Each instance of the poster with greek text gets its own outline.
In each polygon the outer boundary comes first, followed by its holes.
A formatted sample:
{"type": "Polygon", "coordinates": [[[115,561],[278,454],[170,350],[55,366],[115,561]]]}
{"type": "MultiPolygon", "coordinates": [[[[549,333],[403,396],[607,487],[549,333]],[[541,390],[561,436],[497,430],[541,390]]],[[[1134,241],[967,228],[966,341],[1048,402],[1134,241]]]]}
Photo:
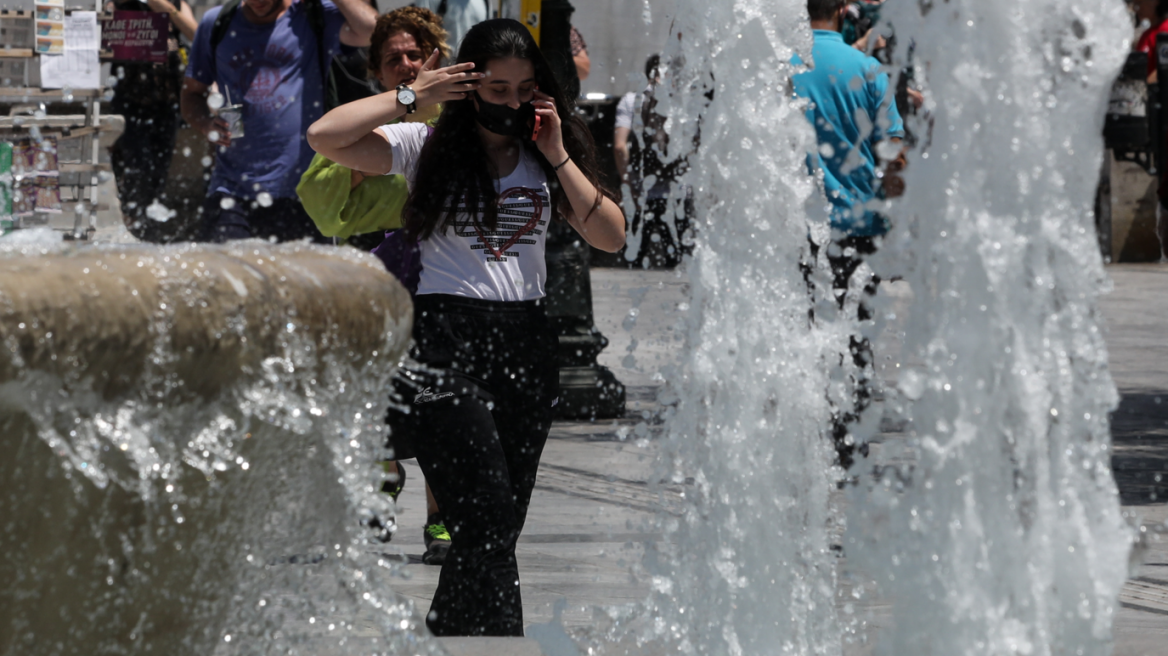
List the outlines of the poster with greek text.
{"type": "Polygon", "coordinates": [[[102,49],[112,52],[114,61],[136,61],[162,63],[166,62],[168,53],[169,19],[166,13],[116,10],[113,14],[113,19],[105,22],[102,31],[102,49]]]}

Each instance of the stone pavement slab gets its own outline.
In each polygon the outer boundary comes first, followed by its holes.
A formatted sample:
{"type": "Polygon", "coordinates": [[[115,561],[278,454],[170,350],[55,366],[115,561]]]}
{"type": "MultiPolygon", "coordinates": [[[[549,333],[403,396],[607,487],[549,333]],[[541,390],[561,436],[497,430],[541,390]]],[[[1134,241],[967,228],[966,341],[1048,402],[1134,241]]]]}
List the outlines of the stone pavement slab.
{"type": "Polygon", "coordinates": [[[1133,524],[1144,526],[1144,564],[1124,586],[1115,625],[1116,643],[1114,656],[1150,656],[1168,653],[1168,529],[1168,425],[1168,340],[1164,340],[1168,320],[1168,265],[1157,264],[1108,266],[1114,289],[1100,301],[1106,325],[1111,371],[1121,395],[1121,403],[1112,417],[1113,467],[1125,513],[1133,524]]]}

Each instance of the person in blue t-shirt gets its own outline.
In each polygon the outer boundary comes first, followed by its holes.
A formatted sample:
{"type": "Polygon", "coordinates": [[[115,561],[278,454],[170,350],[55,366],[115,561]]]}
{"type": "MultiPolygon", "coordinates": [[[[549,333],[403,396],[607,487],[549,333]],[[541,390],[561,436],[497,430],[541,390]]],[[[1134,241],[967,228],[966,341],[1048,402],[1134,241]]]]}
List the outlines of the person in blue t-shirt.
{"type": "MultiPolygon", "coordinates": [[[[807,158],[811,173],[822,172],[825,191],[830,204],[832,239],[826,254],[833,273],[833,290],[840,308],[844,307],[851,280],[866,256],[875,252],[879,238],[889,230],[888,219],[872,209],[872,201],[901,195],[904,186],[897,173],[905,164],[899,144],[904,136],[904,125],[897,110],[888,77],[877,60],[846,44],[841,33],[847,3],[843,0],[807,0],[814,40],[812,52],[813,68],[793,77],[794,93],[810,101],[805,115],[817,131],[818,153],[807,158]],[[882,141],[895,154],[887,164],[880,161],[882,141]]],[[[854,407],[848,412],[837,411],[833,419],[833,435],[841,467],[848,470],[853,460],[856,440],[848,440],[848,428],[870,403],[868,380],[872,356],[869,341],[858,334],[851,339],[850,350],[860,375],[855,384],[854,407]]],[[[858,311],[860,321],[872,319],[865,299],[875,294],[878,278],[868,275],[858,311]]],[[[812,256],[817,258],[818,246],[812,242],[812,256]]]]}
{"type": "Polygon", "coordinates": [[[206,13],[195,35],[181,97],[182,114],[185,120],[219,146],[204,208],[202,240],[219,242],[256,237],[281,241],[320,236],[299,202],[295,189],[314,154],[304,138],[308,127],[325,113],[325,71],[341,44],[360,47],[367,46],[378,15],[374,8],[363,0],[242,0],[219,44],[212,48],[213,27],[222,7],[214,7],[206,13]],[[243,137],[233,139],[225,119],[215,116],[208,102],[211,85],[216,82],[224,103],[242,105],[243,137]],[[310,2],[323,3],[323,30],[312,22],[310,2]],[[325,42],[322,49],[316,36],[319,30],[325,42]]]}
{"type": "Polygon", "coordinates": [[[898,143],[904,136],[903,123],[895,105],[888,75],[882,71],[880,62],[845,44],[839,31],[846,5],[845,0],[807,0],[815,37],[812,53],[814,68],[793,77],[795,94],[810,100],[806,113],[817,133],[819,152],[812,163],[813,169],[822,170],[828,198],[832,205],[831,222],[833,228],[849,236],[882,236],[889,227],[886,220],[867,206],[871,201],[882,196],[878,171],[877,145],[884,141],[898,143]]]}

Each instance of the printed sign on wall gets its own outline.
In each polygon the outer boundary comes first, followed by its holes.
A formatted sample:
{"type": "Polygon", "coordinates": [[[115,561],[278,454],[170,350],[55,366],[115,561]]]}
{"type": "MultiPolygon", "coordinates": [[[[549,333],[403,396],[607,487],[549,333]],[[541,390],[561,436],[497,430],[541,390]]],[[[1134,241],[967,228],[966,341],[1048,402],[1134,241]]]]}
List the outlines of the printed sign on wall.
{"type": "Polygon", "coordinates": [[[167,59],[169,28],[169,18],[165,13],[155,12],[123,11],[114,11],[113,19],[104,24],[102,32],[102,49],[111,51],[115,60],[164,63],[167,59]]]}
{"type": "Polygon", "coordinates": [[[36,18],[36,53],[58,55],[63,54],[65,38],[64,29],[64,0],[36,0],[35,6],[36,18]]]}

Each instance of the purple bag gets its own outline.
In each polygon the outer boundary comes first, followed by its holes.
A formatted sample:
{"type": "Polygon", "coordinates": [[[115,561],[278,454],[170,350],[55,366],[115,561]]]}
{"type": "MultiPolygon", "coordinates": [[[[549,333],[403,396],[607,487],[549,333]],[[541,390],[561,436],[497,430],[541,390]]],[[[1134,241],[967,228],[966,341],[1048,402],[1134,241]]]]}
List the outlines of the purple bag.
{"type": "Polygon", "coordinates": [[[422,268],[419,243],[407,235],[405,230],[386,231],[385,237],[381,244],[371,251],[375,255],[382,261],[387,270],[397,278],[408,291],[412,298],[415,294],[420,280],[420,275],[422,268]]]}

